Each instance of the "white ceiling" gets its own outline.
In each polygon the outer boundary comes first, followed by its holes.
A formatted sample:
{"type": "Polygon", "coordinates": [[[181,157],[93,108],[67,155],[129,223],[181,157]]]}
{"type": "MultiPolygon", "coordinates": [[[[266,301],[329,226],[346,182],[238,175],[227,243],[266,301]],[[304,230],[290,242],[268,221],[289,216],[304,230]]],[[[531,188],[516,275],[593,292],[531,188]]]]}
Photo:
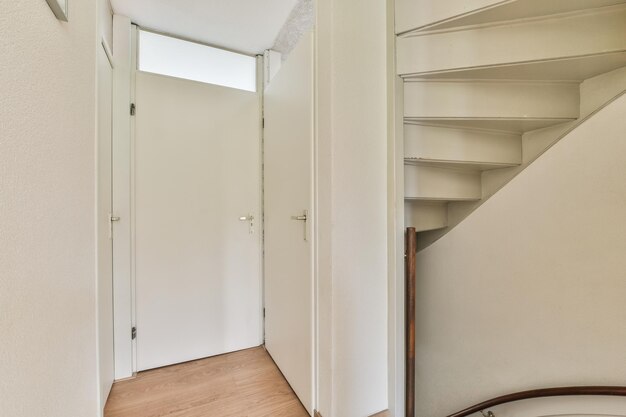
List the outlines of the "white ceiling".
{"type": "Polygon", "coordinates": [[[272,47],[276,37],[298,0],[110,0],[115,13],[130,17],[133,22],[145,28],[249,54],[256,54],[272,47]]]}

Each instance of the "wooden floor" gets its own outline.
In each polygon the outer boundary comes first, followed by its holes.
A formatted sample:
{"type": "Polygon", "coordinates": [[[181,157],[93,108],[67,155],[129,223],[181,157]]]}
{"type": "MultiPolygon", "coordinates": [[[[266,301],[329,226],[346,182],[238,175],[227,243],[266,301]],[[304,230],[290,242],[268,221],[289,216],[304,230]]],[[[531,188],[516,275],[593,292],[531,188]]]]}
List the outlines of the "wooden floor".
{"type": "Polygon", "coordinates": [[[286,417],[308,417],[307,413],[264,348],[255,348],[243,351],[139,373],[136,379],[119,382],[114,385],[105,409],[105,417],[286,417]]]}

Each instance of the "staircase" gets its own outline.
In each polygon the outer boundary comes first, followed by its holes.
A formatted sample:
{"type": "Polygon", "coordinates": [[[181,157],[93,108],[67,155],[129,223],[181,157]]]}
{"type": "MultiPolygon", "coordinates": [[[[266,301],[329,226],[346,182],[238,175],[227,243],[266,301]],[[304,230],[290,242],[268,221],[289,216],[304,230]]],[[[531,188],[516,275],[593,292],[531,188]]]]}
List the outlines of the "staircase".
{"type": "Polygon", "coordinates": [[[404,112],[404,138],[405,226],[418,230],[418,250],[428,246],[460,222],[556,142],[626,90],[626,0],[396,0],[397,71],[403,80],[404,112]]]}

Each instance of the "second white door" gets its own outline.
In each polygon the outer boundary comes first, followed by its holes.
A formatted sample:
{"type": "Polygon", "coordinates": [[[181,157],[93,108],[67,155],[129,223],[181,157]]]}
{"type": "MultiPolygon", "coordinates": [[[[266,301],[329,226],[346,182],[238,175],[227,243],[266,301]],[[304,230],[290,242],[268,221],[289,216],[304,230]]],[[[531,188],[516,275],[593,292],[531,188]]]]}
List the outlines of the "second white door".
{"type": "Polygon", "coordinates": [[[265,91],[265,271],[266,347],[308,412],[312,415],[314,394],[313,329],[313,207],[313,37],[309,33],[299,43],[265,91]]]}

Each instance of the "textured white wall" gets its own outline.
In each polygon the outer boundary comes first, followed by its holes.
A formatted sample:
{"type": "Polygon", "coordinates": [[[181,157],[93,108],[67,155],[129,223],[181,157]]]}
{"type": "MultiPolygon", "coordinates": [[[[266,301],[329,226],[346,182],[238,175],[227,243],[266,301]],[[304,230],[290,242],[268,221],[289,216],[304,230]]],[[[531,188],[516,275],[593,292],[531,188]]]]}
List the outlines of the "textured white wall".
{"type": "Polygon", "coordinates": [[[70,1],[70,24],[57,21],[44,1],[17,0],[0,2],[0,336],[0,415],[26,417],[91,417],[97,415],[95,296],[94,154],[95,134],[95,65],[96,1],[70,1]]]}
{"type": "Polygon", "coordinates": [[[577,385],[623,385],[626,368],[626,302],[626,256],[626,181],[626,118],[626,96],[622,96],[588,120],[550,149],[444,237],[417,255],[417,416],[429,417],[446,415],[482,400],[515,391],[552,386],[577,385]]]}
{"type": "Polygon", "coordinates": [[[299,0],[290,14],[287,20],[279,32],[272,48],[271,49],[280,53],[283,61],[286,61],[291,52],[299,42],[301,38],[313,28],[315,20],[315,7],[314,0],[299,0]]]}
{"type": "Polygon", "coordinates": [[[317,13],[318,59],[318,169],[321,179],[318,191],[319,216],[320,342],[320,412],[326,417],[364,417],[388,408],[387,372],[387,86],[386,2],[373,0],[319,0],[317,13]]]}

